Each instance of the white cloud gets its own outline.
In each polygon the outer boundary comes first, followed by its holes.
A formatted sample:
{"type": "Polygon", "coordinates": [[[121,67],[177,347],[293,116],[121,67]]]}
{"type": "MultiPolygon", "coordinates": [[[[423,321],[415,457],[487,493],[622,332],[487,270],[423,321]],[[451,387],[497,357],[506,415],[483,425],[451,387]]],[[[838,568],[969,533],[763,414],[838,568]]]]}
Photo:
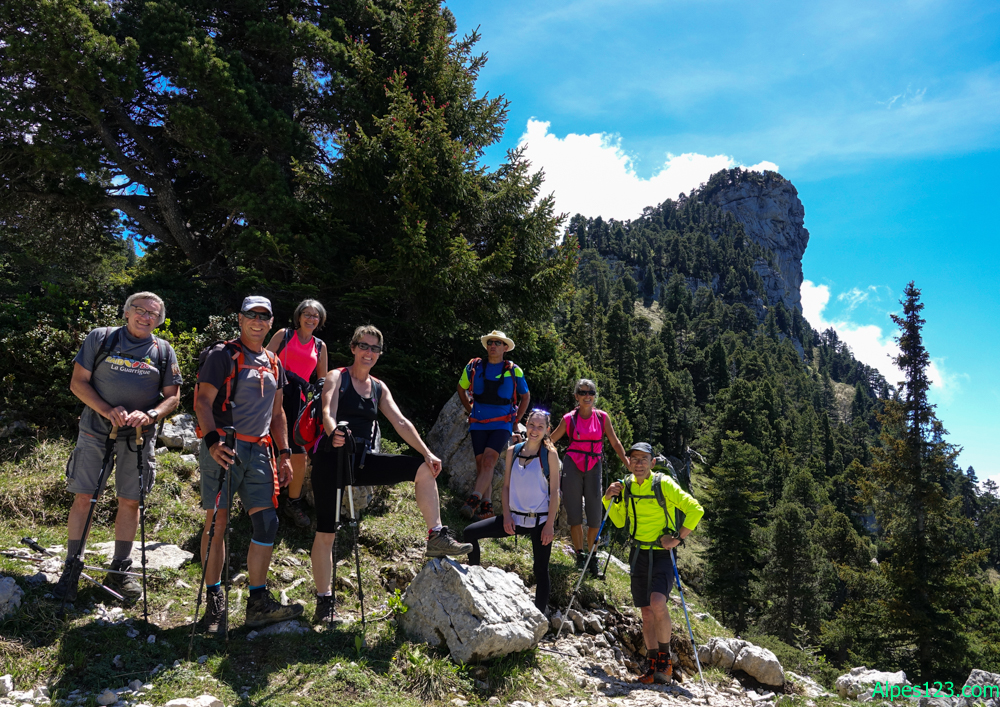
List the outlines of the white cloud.
{"type": "MultiPolygon", "coordinates": [[[[807,322],[815,329],[821,332],[833,327],[840,339],[846,343],[858,360],[878,370],[891,385],[896,385],[904,376],[891,360],[899,354],[899,349],[891,334],[886,334],[878,325],[861,325],[840,316],[827,321],[824,311],[830,300],[830,288],[826,285],[817,285],[805,279],[800,290],[803,315],[807,322]]],[[[932,358],[927,373],[935,400],[949,405],[964,380],[969,380],[968,375],[947,370],[944,358],[932,358]]],[[[859,304],[868,299],[869,294],[877,292],[877,286],[871,286],[865,290],[854,288],[848,292],[838,295],[838,301],[848,301],[848,314],[859,304]]]]}
{"type": "MultiPolygon", "coordinates": [[[[738,166],[733,158],[723,155],[710,156],[691,153],[679,155],[668,154],[662,168],[647,180],[636,175],[632,158],[622,148],[621,139],[599,133],[587,135],[569,134],[562,139],[549,132],[550,122],[530,119],[518,145],[526,146],[526,157],[536,170],[541,168],[545,173],[544,193],[554,193],[557,212],[607,218],[628,219],[639,216],[644,207],[657,205],[667,199],[675,199],[681,192],[688,193],[718,171],[738,166]]],[[[758,171],[778,170],[778,166],[768,161],[747,168],[758,171]]]]}

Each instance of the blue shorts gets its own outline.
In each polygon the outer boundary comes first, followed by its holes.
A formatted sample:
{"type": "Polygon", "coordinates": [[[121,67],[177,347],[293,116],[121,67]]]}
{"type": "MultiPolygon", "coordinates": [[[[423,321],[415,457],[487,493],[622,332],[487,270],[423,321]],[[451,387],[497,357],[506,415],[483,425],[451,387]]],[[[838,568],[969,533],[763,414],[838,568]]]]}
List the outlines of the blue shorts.
{"type": "Polygon", "coordinates": [[[477,458],[484,453],[486,449],[494,449],[498,454],[505,449],[512,434],[509,429],[486,430],[480,430],[472,429],[470,433],[474,454],[477,458]]]}

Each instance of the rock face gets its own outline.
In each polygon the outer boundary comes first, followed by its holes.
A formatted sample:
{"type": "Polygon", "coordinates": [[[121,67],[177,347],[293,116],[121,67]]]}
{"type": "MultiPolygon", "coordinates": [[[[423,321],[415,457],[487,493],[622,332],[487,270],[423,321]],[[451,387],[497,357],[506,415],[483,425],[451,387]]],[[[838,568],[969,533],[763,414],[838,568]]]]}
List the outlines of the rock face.
{"type": "Polygon", "coordinates": [[[196,435],[194,416],[189,414],[176,415],[163,423],[163,428],[158,437],[158,441],[169,449],[182,451],[186,454],[194,454],[198,452],[199,441],[196,435]]]}
{"type": "Polygon", "coordinates": [[[855,699],[861,696],[871,696],[875,683],[879,683],[890,687],[895,686],[910,685],[903,670],[893,673],[868,669],[864,666],[853,668],[850,672],[839,677],[836,681],[836,687],[839,697],[855,699]]]}
{"type": "MultiPolygon", "coordinates": [[[[470,493],[474,487],[476,468],[469,429],[468,416],[456,391],[442,409],[426,440],[428,446],[442,461],[443,471],[450,475],[449,486],[463,497],[470,493]]],[[[500,486],[502,482],[504,467],[504,457],[502,454],[494,470],[493,491],[493,503],[496,508],[500,500],[500,486]]]]}
{"type": "Polygon", "coordinates": [[[407,589],[403,600],[408,609],[400,619],[400,625],[412,639],[436,646],[447,646],[454,660],[467,663],[479,661],[535,647],[548,629],[550,623],[535,606],[519,576],[494,567],[466,566],[449,559],[433,559],[427,562],[407,589]]]}
{"type": "Polygon", "coordinates": [[[0,619],[14,613],[19,610],[24,595],[23,591],[12,577],[4,577],[0,579],[0,619]]]}
{"type": "Polygon", "coordinates": [[[801,308],[800,289],[803,279],[801,260],[809,240],[809,233],[804,227],[804,208],[792,183],[775,173],[768,172],[759,179],[752,179],[723,187],[709,197],[710,201],[733,215],[743,226],[748,237],[758,244],[774,253],[777,267],[773,268],[766,262],[756,263],[755,268],[767,286],[766,298],[771,305],[781,300],[787,306],[801,308]]]}
{"type": "Polygon", "coordinates": [[[703,666],[715,666],[728,670],[742,670],[763,684],[779,687],[783,685],[785,680],[784,670],[776,657],[771,651],[754,645],[744,640],[714,637],[698,648],[698,656],[703,666]]]}
{"type": "Polygon", "coordinates": [[[986,707],[1000,707],[1000,675],[977,669],[974,669],[961,689],[955,689],[958,696],[955,700],[956,707],[971,707],[982,703],[986,707]]]}

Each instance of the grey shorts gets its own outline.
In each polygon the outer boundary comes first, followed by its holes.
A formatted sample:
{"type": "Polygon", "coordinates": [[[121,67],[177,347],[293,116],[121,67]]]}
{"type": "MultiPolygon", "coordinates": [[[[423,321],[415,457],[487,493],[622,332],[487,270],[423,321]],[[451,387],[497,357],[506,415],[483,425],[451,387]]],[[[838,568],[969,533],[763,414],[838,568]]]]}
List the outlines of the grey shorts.
{"type": "Polygon", "coordinates": [[[602,481],[603,461],[599,462],[590,470],[582,474],[571,457],[567,454],[563,460],[563,471],[561,477],[562,502],[566,509],[569,526],[581,525],[583,521],[583,506],[585,501],[588,527],[596,530],[600,527],[604,512],[604,508],[601,499],[603,494],[602,481]]]}
{"type": "MultiPolygon", "coordinates": [[[[276,499],[278,490],[277,477],[271,465],[270,448],[260,444],[237,440],[235,452],[242,465],[234,461],[229,470],[231,483],[234,491],[238,495],[245,509],[265,507],[277,507],[276,499]]],[[[214,510],[216,499],[225,471],[211,456],[204,440],[201,440],[199,452],[199,462],[201,473],[201,488],[202,510],[214,510]]],[[[218,508],[229,508],[230,490],[223,482],[218,508]]]]}
{"type": "MultiPolygon", "coordinates": [[[[67,489],[72,493],[93,494],[98,484],[106,449],[106,437],[98,437],[80,430],[76,446],[66,464],[67,489]]],[[[116,448],[116,459],[114,472],[116,497],[139,501],[140,495],[137,452],[134,435],[127,438],[118,437],[116,448]]],[[[151,429],[144,440],[143,448],[145,492],[149,493],[155,481],[155,432],[151,429]]],[[[101,483],[101,493],[105,489],[111,474],[110,470],[101,483]]]]}

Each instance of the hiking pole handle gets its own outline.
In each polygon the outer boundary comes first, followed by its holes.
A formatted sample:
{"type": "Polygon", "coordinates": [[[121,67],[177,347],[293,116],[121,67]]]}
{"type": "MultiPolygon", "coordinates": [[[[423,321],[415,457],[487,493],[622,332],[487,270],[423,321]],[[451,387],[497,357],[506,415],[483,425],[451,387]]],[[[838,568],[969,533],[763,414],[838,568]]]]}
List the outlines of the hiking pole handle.
{"type": "Polygon", "coordinates": [[[224,434],[224,444],[230,449],[235,451],[235,439],[236,431],[234,426],[228,426],[223,428],[224,434]]]}
{"type": "Polygon", "coordinates": [[[56,557],[56,555],[44,548],[38,543],[30,537],[25,537],[21,539],[21,543],[24,544],[34,551],[39,552],[47,556],[56,557]]]}

